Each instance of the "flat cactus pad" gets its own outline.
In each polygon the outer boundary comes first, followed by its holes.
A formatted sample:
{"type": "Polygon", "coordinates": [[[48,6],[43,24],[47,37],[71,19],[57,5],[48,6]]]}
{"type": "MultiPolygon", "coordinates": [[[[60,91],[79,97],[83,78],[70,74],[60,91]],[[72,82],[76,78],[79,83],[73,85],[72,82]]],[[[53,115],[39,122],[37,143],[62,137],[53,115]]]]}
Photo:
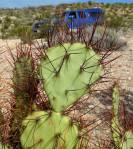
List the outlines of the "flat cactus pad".
{"type": "Polygon", "coordinates": [[[93,83],[95,83],[100,77],[102,73],[102,67],[100,63],[100,56],[94,52],[91,48],[87,48],[84,44],[80,43],[76,43],[72,44],[68,43],[65,43],[65,44],[50,48],[48,50],[45,54],[41,61],[40,66],[40,74],[42,78],[43,82],[44,89],[47,94],[53,109],[58,112],[64,110],[75,102],[82,96],[83,96],[93,83]]]}
{"type": "Polygon", "coordinates": [[[70,121],[69,117],[63,116],[59,113],[53,112],[50,114],[46,113],[48,112],[39,111],[38,112],[34,112],[33,114],[28,116],[23,122],[23,125],[25,128],[22,134],[21,138],[21,142],[24,149],[30,148],[43,149],[50,149],[54,148],[59,149],[63,148],[68,149],[73,149],[73,147],[77,145],[78,135],[78,129],[76,125],[72,124],[71,119],[70,121]]]}
{"type": "Polygon", "coordinates": [[[133,147],[133,132],[132,131],[128,131],[125,133],[125,137],[124,135],[121,145],[121,149],[132,149],[133,147]]]}

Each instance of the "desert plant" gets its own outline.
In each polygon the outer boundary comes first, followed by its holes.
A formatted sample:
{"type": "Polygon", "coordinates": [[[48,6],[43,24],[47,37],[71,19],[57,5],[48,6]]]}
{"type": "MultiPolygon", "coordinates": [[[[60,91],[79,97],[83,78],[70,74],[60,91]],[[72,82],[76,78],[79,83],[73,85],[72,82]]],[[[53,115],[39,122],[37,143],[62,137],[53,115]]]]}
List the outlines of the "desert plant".
{"type": "Polygon", "coordinates": [[[13,99],[14,97],[16,102],[13,106],[12,118],[11,122],[10,141],[11,145],[14,147],[20,148],[19,140],[18,140],[20,135],[21,129],[21,124],[24,116],[25,118],[29,112],[30,113],[32,110],[31,106],[35,101],[37,93],[37,87],[38,83],[37,78],[35,71],[35,63],[32,56],[30,47],[27,47],[23,45],[19,45],[17,50],[17,54],[16,57],[12,55],[13,57],[14,62],[13,77],[12,79],[14,92],[13,95],[13,99]]]}
{"type": "Polygon", "coordinates": [[[16,32],[14,33],[18,36],[17,37],[21,39],[22,43],[26,44],[25,43],[31,44],[33,39],[34,39],[33,36],[33,34],[30,26],[25,26],[21,25],[23,26],[18,26],[18,27],[14,29],[15,30],[11,32],[16,32]]]}
{"type": "Polygon", "coordinates": [[[115,84],[113,89],[112,98],[113,106],[112,108],[113,112],[113,116],[111,125],[112,131],[112,136],[114,141],[114,145],[116,149],[128,149],[133,148],[133,130],[124,130],[124,129],[121,124],[120,120],[122,115],[120,113],[120,104],[121,106],[120,93],[119,88],[117,84],[115,84]]]}
{"type": "MultiPolygon", "coordinates": [[[[117,31],[122,27],[123,27],[125,22],[123,17],[119,16],[118,16],[114,14],[115,15],[111,15],[110,17],[110,21],[107,21],[108,26],[109,26],[117,31]]],[[[107,18],[108,18],[108,17],[107,16],[107,18]]]]}
{"type": "MultiPolygon", "coordinates": [[[[95,42],[101,39],[102,35],[103,36],[103,38],[100,46],[105,49],[108,49],[119,44],[120,42],[117,34],[115,30],[110,28],[106,28],[106,32],[105,29],[105,27],[101,26],[98,26],[94,35],[94,39],[93,37],[94,42],[95,42]],[[103,34],[103,32],[105,32],[104,37],[103,34]]],[[[91,32],[90,30],[92,30],[92,27],[90,27],[89,26],[88,31],[91,32]]]]}
{"type": "Polygon", "coordinates": [[[75,119],[68,116],[66,111],[71,107],[76,106],[76,104],[82,96],[86,94],[91,92],[91,87],[98,83],[104,73],[105,64],[106,65],[114,60],[106,61],[104,66],[104,59],[110,55],[110,51],[105,51],[104,55],[102,49],[103,47],[104,51],[106,47],[99,46],[103,40],[103,35],[99,40],[95,41],[93,40],[97,25],[94,25],[92,33],[87,34],[85,29],[80,29],[76,32],[71,31],[71,32],[66,29],[61,29],[55,28],[48,35],[48,43],[43,43],[42,40],[32,45],[22,45],[16,48],[18,49],[16,57],[12,56],[14,61],[13,70],[13,96],[16,102],[12,108],[12,117],[11,124],[10,139],[9,143],[13,148],[24,149],[28,148],[45,149],[58,148],[56,149],[65,148],[70,149],[77,148],[88,149],[89,147],[88,126],[91,124],[87,124],[80,116],[80,120],[75,119]],[[38,95],[38,82],[40,82],[43,87],[43,92],[47,95],[50,105],[47,109],[41,110],[37,103],[38,95]],[[33,47],[36,48],[37,57],[32,53],[33,47]],[[41,46],[39,45],[41,42],[41,46]]]}
{"type": "Polygon", "coordinates": [[[65,44],[54,47],[49,48],[47,53],[42,57],[40,65],[40,72],[41,80],[43,80],[43,85],[46,92],[49,100],[53,110],[49,113],[41,111],[36,112],[26,118],[23,124],[26,128],[23,133],[21,137],[22,146],[25,148],[34,146],[35,144],[36,148],[41,148],[49,148],[55,147],[60,148],[64,147],[70,149],[74,147],[78,142],[79,144],[78,137],[78,127],[71,122],[68,117],[61,115],[61,112],[78,100],[81,96],[85,94],[92,84],[96,82],[100,77],[102,73],[102,67],[100,63],[100,56],[91,49],[86,48],[85,44],[77,43],[71,44],[67,43],[65,44]],[[30,132],[33,127],[35,128],[33,132],[33,136],[27,138],[30,132]],[[40,133],[47,130],[50,130],[45,135],[40,133]],[[41,137],[38,138],[37,135],[39,133],[41,137]]]}

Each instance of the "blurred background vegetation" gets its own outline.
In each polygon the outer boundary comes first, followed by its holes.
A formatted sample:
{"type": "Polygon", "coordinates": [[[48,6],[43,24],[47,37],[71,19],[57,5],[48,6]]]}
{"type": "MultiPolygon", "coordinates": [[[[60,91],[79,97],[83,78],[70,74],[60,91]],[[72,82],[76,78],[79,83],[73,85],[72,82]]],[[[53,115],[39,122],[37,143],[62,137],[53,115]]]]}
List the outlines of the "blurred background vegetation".
{"type": "Polygon", "coordinates": [[[78,3],[66,4],[62,4],[55,6],[48,5],[46,6],[34,7],[30,7],[19,9],[16,8],[12,9],[5,9],[1,8],[0,11],[0,38],[5,39],[15,38],[19,38],[24,42],[28,40],[29,41],[35,37],[31,29],[32,24],[37,20],[44,19],[50,19],[52,15],[53,16],[58,16],[59,18],[64,11],[64,10],[69,9],[79,9],[86,8],[99,7],[103,8],[105,11],[105,19],[106,25],[107,23],[110,28],[116,29],[114,30],[119,31],[119,29],[127,30],[129,28],[133,28],[133,3],[112,3],[114,4],[106,3],[86,2],[88,3],[78,3]]]}

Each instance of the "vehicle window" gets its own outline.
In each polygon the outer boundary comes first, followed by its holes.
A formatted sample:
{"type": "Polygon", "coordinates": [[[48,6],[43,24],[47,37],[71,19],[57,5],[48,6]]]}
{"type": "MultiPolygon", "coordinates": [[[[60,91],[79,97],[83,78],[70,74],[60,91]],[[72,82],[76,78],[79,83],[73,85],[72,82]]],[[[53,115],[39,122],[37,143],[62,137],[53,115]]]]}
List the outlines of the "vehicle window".
{"type": "Polygon", "coordinates": [[[39,24],[35,24],[35,28],[39,28],[41,26],[39,24]]]}
{"type": "Polygon", "coordinates": [[[79,11],[78,14],[80,18],[86,18],[86,14],[82,11],[79,11]]]}
{"type": "Polygon", "coordinates": [[[90,12],[90,16],[94,17],[98,17],[102,15],[102,14],[95,12],[91,13],[90,12]]]}
{"type": "Polygon", "coordinates": [[[72,18],[76,18],[76,12],[70,12],[69,17],[72,18]]]}

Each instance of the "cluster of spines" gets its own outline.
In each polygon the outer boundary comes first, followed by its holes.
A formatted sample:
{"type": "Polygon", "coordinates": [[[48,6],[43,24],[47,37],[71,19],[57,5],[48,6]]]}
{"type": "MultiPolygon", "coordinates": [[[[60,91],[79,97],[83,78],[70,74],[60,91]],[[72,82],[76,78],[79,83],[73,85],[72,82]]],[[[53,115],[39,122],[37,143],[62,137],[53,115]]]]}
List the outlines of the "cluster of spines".
{"type": "Polygon", "coordinates": [[[14,149],[15,147],[20,148],[21,148],[21,145],[19,140],[21,133],[22,130],[21,125],[24,118],[25,116],[26,118],[27,114],[32,112],[32,104],[35,103],[36,97],[37,97],[38,89],[37,90],[38,83],[37,76],[35,70],[35,64],[31,51],[31,47],[28,47],[24,45],[20,45],[15,49],[17,49],[17,53],[16,56],[13,56],[13,75],[12,82],[13,82],[12,86],[14,90],[14,92],[12,95],[12,96],[15,100],[17,102],[13,105],[12,110],[11,128],[10,135],[10,143],[14,149]]]}

